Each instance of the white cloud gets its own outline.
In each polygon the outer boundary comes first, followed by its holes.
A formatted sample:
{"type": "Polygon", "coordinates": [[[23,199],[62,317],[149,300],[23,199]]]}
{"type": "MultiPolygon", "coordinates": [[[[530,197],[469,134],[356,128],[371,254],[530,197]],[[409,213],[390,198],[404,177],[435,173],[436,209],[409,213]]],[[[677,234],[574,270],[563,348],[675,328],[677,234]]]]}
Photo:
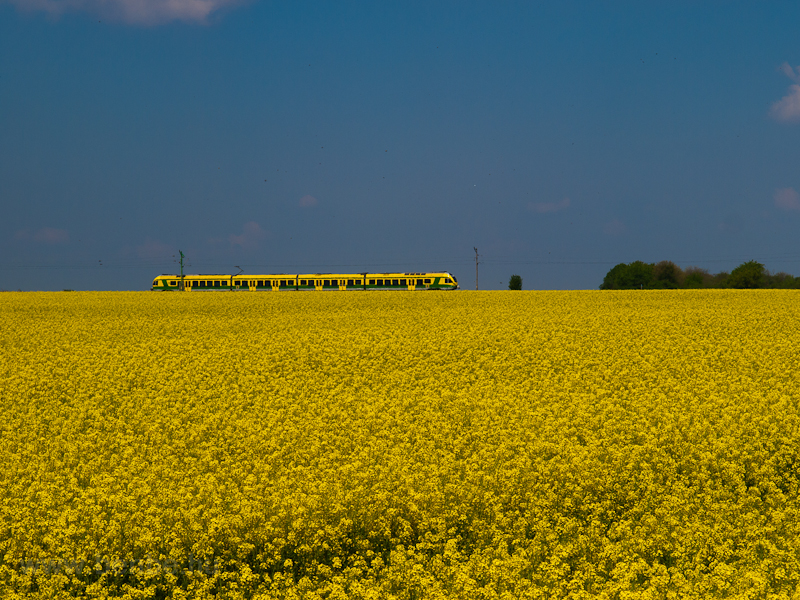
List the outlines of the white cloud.
{"type": "Polygon", "coordinates": [[[530,210],[540,213],[549,213],[558,212],[564,210],[570,206],[571,202],[569,198],[567,197],[558,202],[532,203],[529,204],[530,210]]]}
{"type": "Polygon", "coordinates": [[[800,66],[794,68],[789,65],[788,62],[784,62],[778,69],[795,82],[800,83],[800,66]]]}
{"type": "Polygon", "coordinates": [[[771,106],[769,114],[773,118],[779,121],[788,122],[800,122],[800,85],[794,84],[789,87],[789,93],[780,100],[776,102],[771,106]]]}
{"type": "Polygon", "coordinates": [[[267,237],[267,232],[264,231],[259,224],[253,221],[251,221],[244,224],[242,232],[240,235],[231,235],[228,239],[232,246],[239,246],[248,249],[257,247],[261,241],[267,237]]]}
{"type": "Polygon", "coordinates": [[[140,25],[154,25],[178,20],[182,21],[205,22],[212,13],[242,3],[238,0],[8,0],[22,11],[43,11],[56,18],[64,13],[80,11],[91,13],[110,20],[140,25]]]}
{"type": "Polygon", "coordinates": [[[312,207],[318,205],[318,200],[314,197],[310,195],[304,195],[298,202],[299,206],[304,207],[312,207]]]}
{"type": "Polygon", "coordinates": [[[773,103],[769,110],[769,114],[773,119],[783,122],[800,122],[800,84],[800,66],[796,67],[792,67],[788,62],[784,62],[778,69],[780,71],[795,83],[789,87],[788,92],[784,97],[773,103]]]}
{"type": "Polygon", "coordinates": [[[781,209],[791,211],[800,211],[800,194],[792,188],[777,189],[774,195],[774,200],[775,206],[781,209]]]}
{"type": "Polygon", "coordinates": [[[616,218],[603,225],[603,232],[608,235],[619,235],[623,233],[626,229],[624,223],[616,218]]]}
{"type": "Polygon", "coordinates": [[[16,232],[15,239],[19,240],[36,242],[36,243],[52,245],[67,243],[69,240],[69,235],[67,230],[48,227],[44,227],[32,233],[29,229],[24,229],[16,232]]]}

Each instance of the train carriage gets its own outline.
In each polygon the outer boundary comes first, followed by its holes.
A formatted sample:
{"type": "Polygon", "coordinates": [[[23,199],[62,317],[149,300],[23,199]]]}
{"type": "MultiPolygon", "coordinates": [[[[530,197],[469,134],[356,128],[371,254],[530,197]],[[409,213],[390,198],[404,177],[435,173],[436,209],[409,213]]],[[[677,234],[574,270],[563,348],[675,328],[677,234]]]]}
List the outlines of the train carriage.
{"type": "Polygon", "coordinates": [[[457,279],[447,271],[437,272],[376,273],[339,274],[303,274],[237,275],[212,274],[206,275],[199,274],[182,276],[170,274],[160,275],[154,279],[151,290],[156,291],[291,291],[406,290],[453,290],[459,288],[457,279]]]}

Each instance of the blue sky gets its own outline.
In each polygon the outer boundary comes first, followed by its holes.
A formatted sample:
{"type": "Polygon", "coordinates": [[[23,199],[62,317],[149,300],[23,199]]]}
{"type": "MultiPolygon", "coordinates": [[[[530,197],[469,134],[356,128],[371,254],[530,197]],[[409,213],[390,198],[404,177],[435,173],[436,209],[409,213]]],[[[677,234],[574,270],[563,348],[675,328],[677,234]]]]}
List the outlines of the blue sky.
{"type": "Polygon", "coordinates": [[[173,256],[183,249],[193,273],[230,273],[313,272],[447,269],[467,288],[474,287],[474,246],[481,252],[481,288],[504,288],[512,272],[522,275],[525,289],[594,289],[616,262],[671,260],[720,272],[754,258],[773,270],[800,275],[800,35],[800,5],[792,2],[425,2],[239,2],[225,0],[1,0],[0,17],[0,289],[147,289],[155,274],[177,272],[173,256]]]}

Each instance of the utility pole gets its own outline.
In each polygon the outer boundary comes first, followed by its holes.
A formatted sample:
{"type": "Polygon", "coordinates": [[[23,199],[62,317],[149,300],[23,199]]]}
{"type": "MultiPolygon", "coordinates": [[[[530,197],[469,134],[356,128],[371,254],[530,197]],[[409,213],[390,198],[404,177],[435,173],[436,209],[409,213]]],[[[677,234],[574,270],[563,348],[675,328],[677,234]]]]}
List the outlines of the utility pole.
{"type": "Polygon", "coordinates": [[[476,274],[476,288],[475,286],[476,292],[479,288],[478,281],[478,274],[479,256],[477,247],[474,247],[475,254],[476,274]]]}
{"type": "Polygon", "coordinates": [[[179,250],[180,258],[180,291],[184,291],[184,256],[183,252],[179,250]]]}

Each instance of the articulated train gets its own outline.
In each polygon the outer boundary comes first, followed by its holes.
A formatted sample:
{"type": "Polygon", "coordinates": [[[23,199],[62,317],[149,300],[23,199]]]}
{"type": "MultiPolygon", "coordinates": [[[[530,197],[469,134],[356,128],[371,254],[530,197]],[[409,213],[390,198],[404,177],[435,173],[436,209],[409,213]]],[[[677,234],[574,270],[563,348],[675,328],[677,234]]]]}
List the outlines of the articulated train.
{"type": "Polygon", "coordinates": [[[459,287],[456,278],[448,272],[426,272],[422,273],[370,273],[348,274],[311,274],[233,275],[159,275],[153,282],[151,291],[241,291],[245,290],[254,291],[270,290],[275,291],[295,290],[300,291],[329,290],[453,290],[459,287]]]}

